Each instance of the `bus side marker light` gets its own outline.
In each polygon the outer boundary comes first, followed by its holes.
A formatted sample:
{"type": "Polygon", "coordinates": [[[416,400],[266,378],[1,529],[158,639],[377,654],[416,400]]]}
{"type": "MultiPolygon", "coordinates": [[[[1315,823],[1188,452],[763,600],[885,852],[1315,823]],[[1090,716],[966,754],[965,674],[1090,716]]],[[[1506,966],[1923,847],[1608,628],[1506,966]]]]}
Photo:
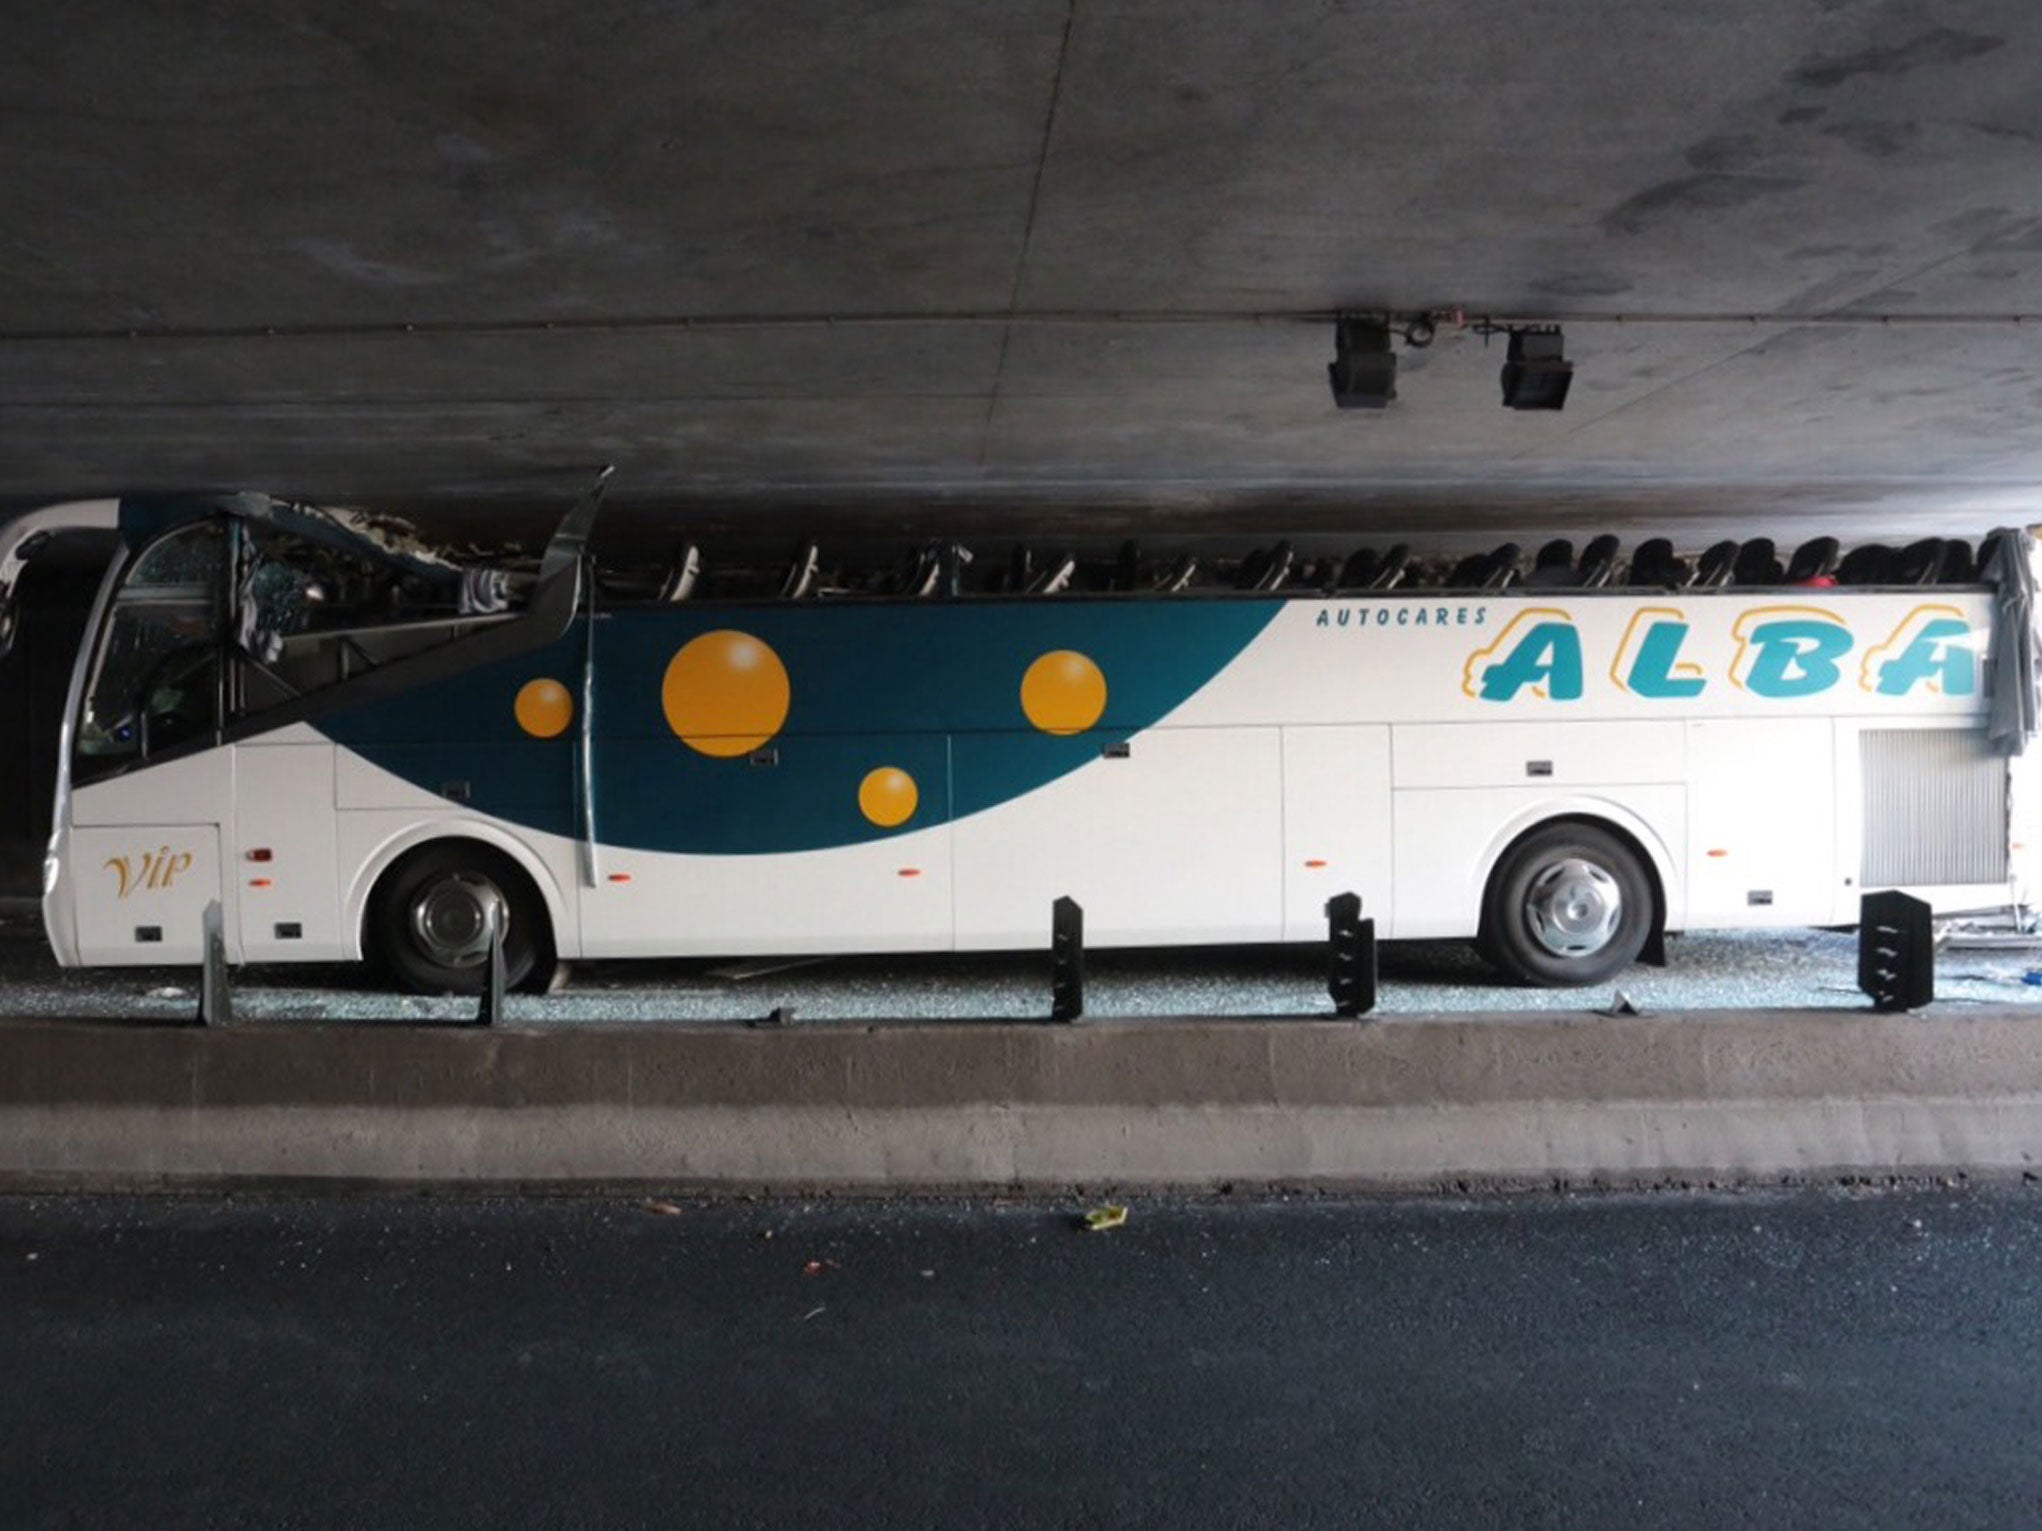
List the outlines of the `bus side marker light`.
{"type": "Polygon", "coordinates": [[[1705,853],[1709,858],[1716,859],[1721,859],[1727,857],[1729,853],[1727,849],[1710,849],[1705,853]]]}
{"type": "Polygon", "coordinates": [[[273,880],[267,877],[251,879],[249,886],[258,889],[266,889],[273,886],[273,880]]]}
{"type": "Polygon", "coordinates": [[[267,863],[273,860],[273,851],[268,848],[254,848],[246,852],[246,860],[255,863],[267,863]]]}
{"type": "Polygon", "coordinates": [[[618,872],[608,874],[608,881],[614,884],[623,884],[630,883],[633,879],[633,874],[618,872]]]}
{"type": "Polygon", "coordinates": [[[897,875],[903,878],[911,878],[921,876],[921,868],[900,868],[897,875]]]}
{"type": "Polygon", "coordinates": [[[1305,867],[1309,869],[1322,869],[1328,866],[1327,860],[1317,858],[1307,859],[1304,863],[1305,867]]]}

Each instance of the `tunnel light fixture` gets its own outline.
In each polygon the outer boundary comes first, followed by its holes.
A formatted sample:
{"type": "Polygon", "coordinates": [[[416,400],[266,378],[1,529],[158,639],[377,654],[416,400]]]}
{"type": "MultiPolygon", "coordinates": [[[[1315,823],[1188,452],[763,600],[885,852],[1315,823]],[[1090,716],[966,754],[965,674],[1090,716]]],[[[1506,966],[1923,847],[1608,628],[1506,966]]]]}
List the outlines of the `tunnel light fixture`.
{"type": "Polygon", "coordinates": [[[1327,366],[1334,401],[1340,409],[1384,409],[1395,396],[1396,358],[1393,351],[1391,326],[1383,316],[1341,316],[1336,321],[1336,358],[1327,366]]]}
{"type": "Polygon", "coordinates": [[[1562,332],[1558,326],[1528,326],[1509,329],[1507,355],[1501,371],[1502,403],[1512,410],[1561,410],[1565,405],[1574,366],[1564,357],[1562,332]]]}

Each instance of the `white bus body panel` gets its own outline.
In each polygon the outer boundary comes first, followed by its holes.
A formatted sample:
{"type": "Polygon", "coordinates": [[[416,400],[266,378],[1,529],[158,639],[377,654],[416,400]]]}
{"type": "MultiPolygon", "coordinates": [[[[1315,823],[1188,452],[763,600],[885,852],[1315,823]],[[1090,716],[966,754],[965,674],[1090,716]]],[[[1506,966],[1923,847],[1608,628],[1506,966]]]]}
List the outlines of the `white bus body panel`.
{"type": "Polygon", "coordinates": [[[212,825],[154,824],[146,826],[78,828],[71,831],[69,851],[74,878],[76,959],[84,965],[138,965],[197,963],[204,953],[203,919],[206,906],[222,897],[218,828],[212,825]]]}
{"type": "Polygon", "coordinates": [[[348,951],[340,929],[340,888],[334,782],[336,747],[302,726],[235,747],[236,799],[227,859],[238,909],[240,961],[334,960],[348,951]]]}
{"type": "Polygon", "coordinates": [[[589,957],[653,955],[780,955],[832,950],[907,951],[949,949],[953,938],[951,828],[945,824],[886,840],[810,852],[713,857],[604,848],[595,887],[580,896],[582,954],[589,957]]]}
{"type": "Polygon", "coordinates": [[[1778,718],[1763,720],[1702,720],[1687,724],[1690,769],[1687,922],[1697,928],[1820,924],[1834,918],[1837,878],[1834,740],[1831,721],[1823,718],[1778,718]]]}
{"type": "Polygon", "coordinates": [[[1380,933],[1387,934],[1393,920],[1396,870],[1394,833],[1389,807],[1391,784],[1391,730],[1387,725],[1291,727],[1282,731],[1283,769],[1284,940],[1323,940],[1327,932],[1326,901],[1337,894],[1353,891],[1363,899],[1363,915],[1374,920],[1380,933]]]}
{"type": "MultiPolygon", "coordinates": [[[[1087,944],[1212,943],[1278,940],[1283,935],[1283,779],[1279,730],[1164,727],[1136,735],[1125,758],[1102,758],[1015,800],[964,818],[955,824],[957,945],[968,950],[1047,945],[1054,899],[1070,895],[1084,908],[1087,944]]],[[[955,745],[956,770],[962,778],[976,751],[1000,749],[1001,736],[966,736],[955,745]]]]}

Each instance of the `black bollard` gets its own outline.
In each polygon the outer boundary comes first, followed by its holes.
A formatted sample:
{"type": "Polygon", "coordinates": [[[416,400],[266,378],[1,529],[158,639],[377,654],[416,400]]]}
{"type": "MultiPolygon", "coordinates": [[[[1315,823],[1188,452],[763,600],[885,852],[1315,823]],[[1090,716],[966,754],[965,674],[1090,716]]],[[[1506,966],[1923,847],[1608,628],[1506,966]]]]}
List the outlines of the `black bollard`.
{"type": "Polygon", "coordinates": [[[1052,999],[1051,1020],[1059,1022],[1074,1022],[1083,1016],[1084,971],[1083,910],[1076,901],[1066,896],[1054,901],[1052,915],[1052,999]]]}
{"type": "Polygon", "coordinates": [[[485,986],[479,1000],[477,1025],[492,1026],[501,1022],[504,1017],[506,983],[501,920],[493,910],[490,915],[490,942],[486,965],[485,986]]]}
{"type": "Polygon", "coordinates": [[[1362,918],[1362,899],[1350,891],[1331,898],[1324,907],[1329,927],[1329,967],[1328,990],[1338,1016],[1355,1019],[1373,1010],[1377,1000],[1379,971],[1373,918],[1362,918]]]}
{"type": "Polygon", "coordinates": [[[202,915],[202,967],[197,1022],[201,1025],[224,1025],[233,1022],[233,1008],[230,972],[225,955],[222,905],[216,900],[208,903],[202,915]]]}
{"type": "Polygon", "coordinates": [[[1861,901],[1858,984],[1880,1012],[1903,1012],[1925,1006],[1934,1000],[1934,937],[1930,904],[1895,890],[1865,895],[1861,901]]]}

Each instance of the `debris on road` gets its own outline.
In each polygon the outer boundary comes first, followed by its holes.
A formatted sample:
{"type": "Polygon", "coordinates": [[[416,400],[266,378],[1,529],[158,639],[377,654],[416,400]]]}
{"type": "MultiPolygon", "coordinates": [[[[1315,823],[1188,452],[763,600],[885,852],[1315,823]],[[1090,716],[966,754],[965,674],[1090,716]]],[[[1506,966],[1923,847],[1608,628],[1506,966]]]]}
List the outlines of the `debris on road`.
{"type": "Polygon", "coordinates": [[[1083,1223],[1086,1231],[1093,1232],[1108,1231],[1126,1225],[1130,1211],[1125,1205],[1107,1204],[1084,1213],[1083,1223]]]}

